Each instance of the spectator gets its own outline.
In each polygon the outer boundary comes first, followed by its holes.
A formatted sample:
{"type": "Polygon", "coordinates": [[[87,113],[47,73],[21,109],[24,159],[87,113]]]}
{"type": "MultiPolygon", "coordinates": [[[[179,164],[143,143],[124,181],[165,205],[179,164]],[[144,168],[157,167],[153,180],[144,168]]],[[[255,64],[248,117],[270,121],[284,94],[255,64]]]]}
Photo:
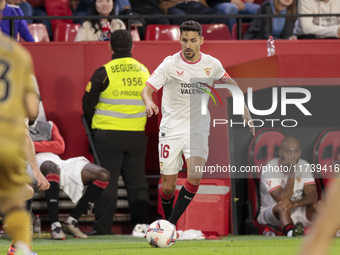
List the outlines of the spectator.
{"type": "MultiPolygon", "coordinates": [[[[132,6],[133,13],[144,15],[163,15],[165,14],[158,5],[157,0],[130,0],[131,8],[132,6]]],[[[152,24],[158,24],[169,25],[170,21],[166,18],[153,18],[149,19],[138,19],[142,22],[143,26],[138,28],[139,33],[141,38],[143,39],[147,25],[152,24]]]]}
{"type": "MultiPolygon", "coordinates": [[[[230,15],[233,14],[252,14],[252,15],[256,14],[260,6],[258,4],[254,4],[254,0],[207,0],[208,5],[213,9],[214,9],[224,14],[230,15]]],[[[237,19],[235,18],[228,18],[228,25],[230,32],[232,32],[232,28],[235,23],[236,25],[237,19]]],[[[243,19],[242,21],[244,22],[248,22],[247,20],[243,19]]]]}
{"type": "Polygon", "coordinates": [[[88,15],[90,12],[92,1],[93,0],[80,0],[79,4],[77,8],[77,11],[84,12],[86,12],[88,15]]]}
{"type": "Polygon", "coordinates": [[[86,89],[83,99],[83,112],[88,124],[93,130],[93,139],[95,148],[102,166],[109,170],[111,178],[107,187],[95,203],[95,224],[89,235],[110,234],[117,203],[118,179],[120,174],[122,176],[126,187],[131,215],[131,222],[133,227],[139,224],[143,224],[145,233],[139,233],[134,229],[133,235],[145,236],[149,219],[149,192],[144,170],[147,139],[144,132],[146,121],[145,106],[141,97],[141,92],[149,75],[147,68],[131,57],[132,39],[130,32],[125,30],[117,30],[111,35],[110,48],[113,53],[111,61],[95,71],[86,89]]]}
{"type": "MultiPolygon", "coordinates": [[[[70,0],[69,5],[70,8],[72,12],[73,17],[74,16],[88,16],[88,15],[87,11],[81,10],[79,8],[80,2],[82,1],[78,0],[70,0]]],[[[73,22],[73,23],[77,24],[81,24],[85,21],[81,20],[74,19],[73,22]]]]}
{"type": "MultiPolygon", "coordinates": [[[[84,22],[80,28],[76,37],[75,41],[106,41],[110,40],[111,33],[112,33],[116,30],[125,29],[125,24],[119,19],[114,19],[110,20],[106,19],[93,19],[84,22]]],[[[91,16],[114,16],[114,5],[113,0],[93,0],[91,7],[91,16]]]]}
{"type": "MultiPolygon", "coordinates": [[[[327,17],[305,17],[299,18],[297,22],[294,29],[294,34],[298,35],[299,40],[300,39],[329,38],[340,38],[340,16],[334,17],[327,17]]],[[[298,5],[298,9],[300,14],[323,14],[340,13],[340,0],[299,0],[298,5]]]]}
{"type": "MultiPolygon", "coordinates": [[[[25,17],[26,16],[33,16],[33,12],[34,12],[33,8],[30,4],[25,1],[27,0],[6,0],[7,4],[13,5],[17,5],[22,11],[25,17]]],[[[27,23],[30,24],[34,22],[31,20],[27,20],[26,18],[27,23]]]]}
{"type": "MultiPolygon", "coordinates": [[[[97,198],[107,186],[110,176],[109,172],[105,169],[91,163],[83,157],[78,157],[65,160],[61,160],[58,154],[62,154],[65,149],[65,143],[56,125],[51,122],[38,121],[29,127],[30,135],[34,143],[35,150],[37,153],[36,157],[41,171],[46,178],[50,182],[50,187],[45,193],[50,218],[52,234],[52,239],[57,240],[65,239],[65,233],[81,238],[87,238],[87,235],[81,232],[78,227],[78,219],[90,206],[97,198]],[[78,203],[65,222],[60,223],[59,218],[58,200],[59,198],[59,187],[70,197],[73,203],[78,203]],[[83,194],[85,184],[87,188],[84,195],[83,194]]],[[[31,166],[27,165],[27,173],[33,177],[31,166]]]]}
{"type": "MultiPolygon", "coordinates": [[[[25,20],[14,20],[15,29],[14,34],[14,36],[16,39],[18,32],[22,38],[27,42],[34,42],[34,39],[30,32],[28,28],[27,21],[25,20]]],[[[14,5],[10,5],[6,4],[5,0],[0,0],[0,11],[2,11],[2,15],[3,17],[10,16],[24,16],[23,13],[19,7],[14,5]]],[[[1,29],[2,33],[9,35],[10,35],[10,21],[8,20],[2,20],[0,24],[1,29]]]]}
{"type": "MultiPolygon", "coordinates": [[[[274,39],[283,39],[296,40],[297,38],[293,33],[295,18],[255,18],[252,22],[245,35],[243,39],[268,39],[268,36],[272,35],[274,39]]],[[[263,3],[257,13],[260,14],[296,14],[296,0],[272,0],[263,3]]]]}
{"type": "MultiPolygon", "coordinates": [[[[27,0],[27,1],[33,8],[33,16],[40,16],[44,17],[48,16],[45,7],[45,1],[43,0],[27,0]]],[[[51,21],[47,19],[43,19],[45,20],[38,20],[34,21],[37,23],[41,23],[45,25],[49,35],[51,42],[53,37],[51,21]]]]}
{"type": "MultiPolygon", "coordinates": [[[[160,7],[165,13],[173,15],[181,15],[200,14],[204,14],[211,15],[215,14],[219,15],[220,14],[224,14],[217,10],[210,8],[205,0],[198,0],[200,1],[192,0],[185,1],[177,0],[160,0],[160,7]]],[[[228,18],[200,18],[198,19],[192,19],[202,24],[210,24],[223,23],[228,25],[228,18]]],[[[180,25],[188,19],[184,18],[182,19],[171,19],[172,24],[180,25]]]]}
{"type": "MultiPolygon", "coordinates": [[[[130,0],[115,0],[115,14],[118,15],[128,15],[126,16],[132,15],[131,9],[131,5],[129,1],[130,0]]],[[[131,19],[131,26],[135,26],[142,27],[143,25],[140,20],[131,19]]],[[[122,20],[125,22],[127,22],[127,20],[122,20]]]]}
{"type": "Polygon", "coordinates": [[[281,143],[279,151],[280,158],[276,158],[268,162],[266,166],[267,171],[262,170],[260,186],[261,204],[259,215],[257,219],[260,224],[269,224],[275,227],[281,227],[285,235],[290,236],[303,235],[304,226],[308,228],[311,224],[311,220],[315,213],[315,209],[318,198],[315,182],[311,170],[310,165],[304,160],[300,159],[301,153],[300,145],[297,139],[293,137],[286,137],[281,143]]]}

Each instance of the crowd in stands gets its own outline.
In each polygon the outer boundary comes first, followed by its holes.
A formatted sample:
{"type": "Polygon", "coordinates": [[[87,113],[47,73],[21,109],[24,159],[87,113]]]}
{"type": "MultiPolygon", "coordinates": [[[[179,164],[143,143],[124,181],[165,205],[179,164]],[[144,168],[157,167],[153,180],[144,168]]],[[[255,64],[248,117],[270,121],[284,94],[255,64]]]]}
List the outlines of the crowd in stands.
{"type": "MultiPolygon", "coordinates": [[[[18,34],[27,42],[35,41],[29,32],[28,25],[34,22],[44,24],[52,41],[57,24],[71,23],[82,24],[75,41],[87,41],[108,40],[112,32],[118,29],[126,29],[127,19],[86,20],[85,16],[108,15],[113,16],[150,15],[156,17],[151,19],[132,18],[130,24],[138,29],[140,39],[144,38],[146,27],[151,24],[166,25],[178,25],[188,19],[183,15],[231,15],[244,14],[255,15],[253,19],[242,18],[242,23],[247,23],[248,28],[242,39],[267,39],[270,34],[277,39],[288,39],[292,40],[322,38],[340,38],[340,16],[325,17],[305,17],[296,19],[291,17],[265,18],[255,18],[257,14],[321,14],[340,13],[340,2],[335,0],[209,0],[89,0],[0,0],[0,8],[3,12],[3,16],[79,16],[84,18],[70,20],[33,20],[15,20],[15,38],[18,34]],[[184,16],[182,18],[164,17],[154,16],[163,14],[184,16]]],[[[231,32],[237,21],[235,17],[211,17],[194,19],[203,24],[226,24],[231,32]]],[[[2,20],[1,29],[3,33],[10,34],[9,20],[2,20]]]]}

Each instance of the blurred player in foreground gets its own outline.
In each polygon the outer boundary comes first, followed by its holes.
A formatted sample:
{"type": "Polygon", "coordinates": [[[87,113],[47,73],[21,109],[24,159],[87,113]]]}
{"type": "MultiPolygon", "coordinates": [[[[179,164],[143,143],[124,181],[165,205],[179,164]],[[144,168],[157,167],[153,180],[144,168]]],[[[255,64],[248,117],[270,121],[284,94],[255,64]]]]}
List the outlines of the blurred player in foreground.
{"type": "MultiPolygon", "coordinates": [[[[143,101],[146,105],[146,113],[148,117],[158,114],[159,110],[158,106],[153,102],[152,93],[163,87],[162,108],[162,120],[160,125],[159,140],[159,151],[160,171],[162,178],[162,185],[159,190],[166,219],[175,225],[195,195],[198,189],[202,175],[201,171],[196,172],[197,168],[203,169],[207,161],[209,149],[208,146],[208,140],[210,125],[210,117],[208,112],[205,116],[201,114],[201,104],[202,96],[196,88],[203,85],[191,82],[191,78],[209,78],[233,85],[238,86],[236,82],[229,77],[219,60],[201,52],[200,47],[204,41],[202,34],[202,27],[198,22],[192,21],[185,21],[180,27],[180,42],[182,50],[176,54],[166,57],[146,82],[147,86],[143,89],[142,94],[143,101]],[[176,184],[177,176],[183,165],[182,156],[182,152],[185,156],[188,170],[188,174],[187,181],[181,189],[179,193],[177,201],[173,209],[174,195],[176,184]],[[182,88],[189,85],[194,89],[183,90],[188,93],[184,93],[182,88]]],[[[249,111],[244,103],[244,112],[243,119],[248,124],[253,135],[255,135],[255,131],[249,111]]],[[[210,88],[204,84],[205,90],[210,88]]]]}
{"type": "MultiPolygon", "coordinates": [[[[328,254],[331,242],[340,228],[340,203],[339,199],[340,189],[340,180],[336,179],[331,184],[328,189],[326,193],[325,202],[320,208],[319,213],[309,234],[304,244],[300,255],[323,255],[328,254]]],[[[338,162],[340,162],[340,153],[338,157],[338,162]]]]}
{"type": "MultiPolygon", "coordinates": [[[[30,250],[31,237],[30,232],[30,215],[25,207],[25,203],[31,190],[27,185],[31,178],[26,174],[25,163],[26,158],[25,151],[27,144],[25,132],[28,132],[23,121],[25,117],[34,118],[38,115],[38,97],[31,82],[30,76],[33,72],[32,61],[30,55],[22,46],[11,39],[0,34],[0,145],[0,206],[2,215],[4,215],[4,223],[6,231],[12,238],[16,249],[16,254],[29,255],[33,253],[30,250]]],[[[40,189],[47,189],[49,186],[48,182],[37,173],[36,175],[40,189]]]]}

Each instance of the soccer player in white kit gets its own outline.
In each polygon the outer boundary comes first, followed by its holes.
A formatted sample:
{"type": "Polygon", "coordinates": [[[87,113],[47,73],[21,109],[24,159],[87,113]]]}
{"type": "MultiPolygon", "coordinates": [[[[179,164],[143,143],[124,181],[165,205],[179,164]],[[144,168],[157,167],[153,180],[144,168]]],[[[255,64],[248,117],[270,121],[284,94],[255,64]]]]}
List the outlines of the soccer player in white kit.
{"type": "Polygon", "coordinates": [[[260,224],[269,224],[275,227],[281,227],[285,235],[290,236],[294,236],[303,235],[304,231],[304,226],[307,227],[311,226],[311,220],[316,212],[316,207],[318,196],[314,178],[311,171],[311,167],[307,161],[300,159],[301,153],[300,145],[297,139],[293,137],[286,137],[281,143],[279,152],[280,158],[273,159],[267,163],[266,167],[263,167],[262,172],[260,186],[261,205],[260,212],[257,219],[260,224]]]}
{"type": "MultiPolygon", "coordinates": [[[[191,87],[194,88],[198,84],[193,84],[190,79],[197,78],[207,77],[237,86],[236,82],[229,77],[219,60],[208,55],[200,52],[200,47],[204,42],[201,25],[194,21],[186,21],[180,27],[180,41],[182,50],[174,55],[166,57],[146,82],[147,85],[142,92],[142,96],[143,100],[146,105],[146,113],[148,117],[158,114],[159,110],[157,106],[152,99],[152,93],[163,87],[162,108],[162,118],[160,126],[159,139],[159,151],[160,171],[162,178],[162,185],[159,190],[162,199],[162,203],[165,214],[165,218],[175,225],[197,192],[203,173],[195,171],[196,167],[203,169],[208,157],[208,140],[210,125],[210,114],[201,115],[201,94],[194,94],[193,90],[189,93],[185,88],[191,87]],[[183,164],[182,157],[182,152],[186,160],[188,171],[187,181],[181,189],[179,193],[178,199],[173,209],[174,193],[176,186],[177,174],[181,169],[183,164]]],[[[245,104],[245,113],[242,117],[248,124],[253,135],[255,134],[255,129],[248,109],[245,104]]]]}

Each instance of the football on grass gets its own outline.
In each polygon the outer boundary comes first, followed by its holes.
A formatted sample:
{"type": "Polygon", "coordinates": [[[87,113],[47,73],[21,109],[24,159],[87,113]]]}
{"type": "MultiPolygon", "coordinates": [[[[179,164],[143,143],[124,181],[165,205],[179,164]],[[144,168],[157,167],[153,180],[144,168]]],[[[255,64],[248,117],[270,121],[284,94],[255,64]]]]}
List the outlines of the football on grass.
{"type": "Polygon", "coordinates": [[[158,248],[166,248],[171,246],[175,243],[177,238],[176,227],[171,223],[165,220],[157,220],[152,223],[148,228],[146,236],[147,240],[151,246],[158,248]]]}

